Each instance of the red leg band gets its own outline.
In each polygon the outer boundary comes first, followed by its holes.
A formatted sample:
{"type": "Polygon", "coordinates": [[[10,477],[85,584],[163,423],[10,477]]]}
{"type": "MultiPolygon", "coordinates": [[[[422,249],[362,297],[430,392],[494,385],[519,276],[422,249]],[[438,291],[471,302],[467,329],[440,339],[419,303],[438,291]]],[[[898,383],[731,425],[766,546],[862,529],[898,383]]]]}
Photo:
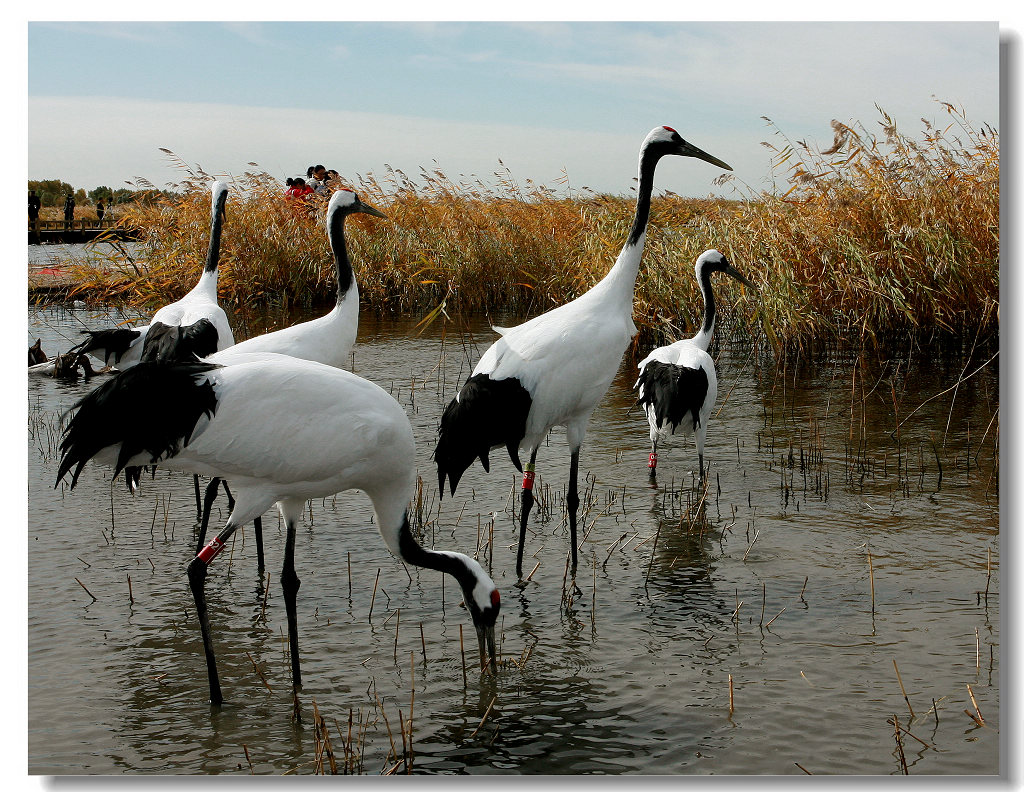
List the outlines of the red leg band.
{"type": "Polygon", "coordinates": [[[197,557],[203,562],[209,564],[217,554],[218,555],[225,545],[216,537],[201,549],[197,557]]]}
{"type": "Polygon", "coordinates": [[[532,470],[526,470],[523,477],[522,488],[524,490],[532,490],[534,482],[535,474],[532,470]]]}
{"type": "Polygon", "coordinates": [[[651,452],[649,456],[649,462],[648,467],[651,469],[655,469],[657,464],[657,452],[651,452]]]}

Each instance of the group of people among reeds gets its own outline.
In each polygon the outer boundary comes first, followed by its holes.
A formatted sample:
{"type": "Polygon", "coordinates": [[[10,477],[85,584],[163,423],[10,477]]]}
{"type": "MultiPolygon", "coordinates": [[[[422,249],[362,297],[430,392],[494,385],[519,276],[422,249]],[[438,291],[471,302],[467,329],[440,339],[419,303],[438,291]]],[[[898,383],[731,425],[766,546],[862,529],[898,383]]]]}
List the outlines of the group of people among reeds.
{"type": "Polygon", "coordinates": [[[329,170],[322,165],[312,165],[307,168],[306,177],[286,178],[286,197],[296,199],[303,199],[312,194],[318,194],[328,198],[331,191],[331,185],[337,183],[339,173],[334,169],[329,170]]]}

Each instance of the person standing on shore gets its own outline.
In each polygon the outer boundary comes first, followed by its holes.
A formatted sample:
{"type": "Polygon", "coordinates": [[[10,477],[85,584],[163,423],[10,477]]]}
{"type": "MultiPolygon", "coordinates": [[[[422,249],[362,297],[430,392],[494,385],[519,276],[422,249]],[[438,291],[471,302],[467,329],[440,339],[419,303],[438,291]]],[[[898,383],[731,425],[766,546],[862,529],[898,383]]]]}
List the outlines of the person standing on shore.
{"type": "Polygon", "coordinates": [[[28,217],[30,225],[30,230],[34,238],[38,243],[38,223],[39,213],[41,206],[41,200],[34,190],[29,190],[28,197],[28,217]]]}
{"type": "Polygon", "coordinates": [[[75,201],[73,193],[69,192],[66,197],[64,205],[64,212],[65,230],[70,232],[74,217],[75,201]]]}
{"type": "Polygon", "coordinates": [[[96,206],[96,212],[98,220],[101,224],[103,219],[105,208],[102,199],[98,199],[96,206]]]}

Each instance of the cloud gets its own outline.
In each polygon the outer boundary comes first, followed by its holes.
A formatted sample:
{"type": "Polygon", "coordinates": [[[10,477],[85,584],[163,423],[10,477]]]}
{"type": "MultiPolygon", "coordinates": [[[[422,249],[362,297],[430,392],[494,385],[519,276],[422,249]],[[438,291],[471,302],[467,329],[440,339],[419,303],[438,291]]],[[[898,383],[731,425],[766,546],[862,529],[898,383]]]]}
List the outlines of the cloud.
{"type": "Polygon", "coordinates": [[[751,117],[767,114],[780,118],[829,121],[832,115],[870,111],[876,103],[897,114],[911,106],[917,109],[905,120],[915,120],[926,111],[932,95],[956,103],[973,103],[983,120],[997,123],[998,104],[997,87],[998,29],[994,23],[885,23],[730,23],[655,27],[582,25],[573,46],[561,49],[545,61],[516,61],[515,68],[533,73],[534,78],[579,85],[618,86],[642,97],[685,96],[696,105],[746,108],[751,117]],[[965,57],[977,52],[986,35],[991,39],[987,57],[965,57]],[[630,52],[630,60],[620,60],[618,52],[630,52]]]}

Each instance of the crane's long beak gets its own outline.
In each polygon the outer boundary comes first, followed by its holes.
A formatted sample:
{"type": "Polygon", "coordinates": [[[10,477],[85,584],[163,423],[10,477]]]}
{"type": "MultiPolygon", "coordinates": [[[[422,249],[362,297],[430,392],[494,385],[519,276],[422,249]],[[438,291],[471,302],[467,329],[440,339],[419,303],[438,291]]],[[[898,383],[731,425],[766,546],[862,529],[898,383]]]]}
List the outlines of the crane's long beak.
{"type": "Polygon", "coordinates": [[[369,214],[377,217],[386,219],[387,216],[373,207],[359,200],[356,209],[357,211],[369,214]]]}
{"type": "Polygon", "coordinates": [[[743,275],[731,265],[727,265],[727,268],[723,271],[755,291],[759,291],[756,285],[743,275]]]}
{"type": "Polygon", "coordinates": [[[497,673],[495,641],[494,625],[485,626],[479,625],[475,625],[478,639],[481,669],[485,665],[487,657],[489,656],[489,663],[492,673],[497,673]]]}
{"type": "Polygon", "coordinates": [[[680,147],[680,155],[698,158],[723,169],[731,171],[732,167],[720,159],[685,141],[683,141],[680,147]]]}

